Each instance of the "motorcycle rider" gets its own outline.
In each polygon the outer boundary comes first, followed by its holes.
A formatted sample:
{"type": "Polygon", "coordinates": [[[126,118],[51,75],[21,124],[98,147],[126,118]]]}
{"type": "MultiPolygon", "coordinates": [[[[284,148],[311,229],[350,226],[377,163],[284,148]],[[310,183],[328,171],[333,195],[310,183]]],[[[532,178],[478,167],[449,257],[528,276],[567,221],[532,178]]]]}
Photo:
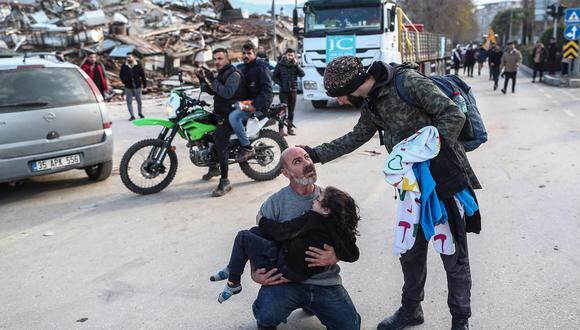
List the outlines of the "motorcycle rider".
{"type": "Polygon", "coordinates": [[[236,157],[236,161],[243,163],[257,154],[251,145],[242,121],[249,119],[252,113],[256,111],[264,111],[269,108],[273,100],[272,89],[272,80],[267,62],[262,59],[257,59],[255,45],[249,41],[242,46],[243,65],[240,68],[245,80],[246,89],[248,102],[243,102],[243,108],[232,111],[229,116],[229,120],[230,124],[237,136],[242,147],[236,157]]]}
{"type": "Polygon", "coordinates": [[[228,118],[233,109],[234,104],[238,100],[243,100],[245,96],[245,85],[243,76],[241,72],[231,65],[227,50],[223,48],[218,48],[213,51],[213,60],[218,73],[217,77],[214,77],[213,73],[199,69],[195,71],[196,75],[200,81],[203,91],[208,93],[214,96],[214,109],[213,113],[216,119],[217,124],[217,128],[214,134],[215,146],[219,164],[211,165],[207,173],[201,178],[205,181],[210,180],[212,177],[220,175],[221,177],[218,185],[212,193],[212,197],[219,197],[224,195],[232,189],[228,176],[228,148],[229,140],[232,130],[228,118]]]}

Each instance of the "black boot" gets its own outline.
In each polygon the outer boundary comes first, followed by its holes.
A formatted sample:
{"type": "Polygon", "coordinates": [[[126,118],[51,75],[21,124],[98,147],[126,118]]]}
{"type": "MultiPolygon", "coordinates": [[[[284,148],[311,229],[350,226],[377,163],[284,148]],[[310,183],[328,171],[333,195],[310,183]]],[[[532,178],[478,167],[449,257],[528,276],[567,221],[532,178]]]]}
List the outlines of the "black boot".
{"type": "Polygon", "coordinates": [[[403,329],[408,326],[417,325],[424,323],[424,318],[422,309],[420,303],[415,306],[402,306],[391,316],[385,319],[377,325],[377,330],[398,330],[403,329]]]}
{"type": "Polygon", "coordinates": [[[469,325],[468,318],[464,317],[453,317],[452,320],[452,325],[451,330],[467,330],[469,329],[469,325]]]}
{"type": "Polygon", "coordinates": [[[202,176],[202,180],[207,181],[208,181],[212,178],[220,175],[220,170],[218,166],[216,165],[210,165],[207,173],[202,176]]]}
{"type": "Polygon", "coordinates": [[[230,183],[229,179],[225,179],[221,178],[217,188],[212,192],[212,197],[220,197],[224,195],[228,192],[231,191],[232,187],[230,183]]]}
{"type": "Polygon", "coordinates": [[[259,324],[257,324],[257,329],[260,330],[275,330],[278,328],[275,326],[263,326],[259,324]]]}

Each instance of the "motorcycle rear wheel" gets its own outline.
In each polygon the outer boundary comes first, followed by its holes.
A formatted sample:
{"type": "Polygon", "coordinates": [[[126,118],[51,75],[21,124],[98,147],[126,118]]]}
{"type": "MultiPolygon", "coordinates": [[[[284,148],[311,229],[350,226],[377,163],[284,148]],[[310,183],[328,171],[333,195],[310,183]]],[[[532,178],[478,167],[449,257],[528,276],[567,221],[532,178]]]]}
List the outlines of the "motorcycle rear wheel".
{"type": "Polygon", "coordinates": [[[169,149],[162,165],[160,168],[151,167],[153,160],[149,158],[149,155],[155,155],[163,145],[163,141],[158,139],[145,139],[134,144],[124,153],[120,166],[120,174],[123,184],[130,190],[138,194],[146,195],[159,192],[168,186],[175,177],[178,165],[177,155],[173,150],[169,149]]]}
{"type": "Polygon", "coordinates": [[[271,180],[280,175],[282,168],[281,153],[288,148],[288,142],[279,133],[268,129],[263,129],[256,140],[252,141],[252,145],[256,151],[256,156],[246,162],[238,163],[243,173],[250,178],[256,181],[264,181],[271,180]]]}

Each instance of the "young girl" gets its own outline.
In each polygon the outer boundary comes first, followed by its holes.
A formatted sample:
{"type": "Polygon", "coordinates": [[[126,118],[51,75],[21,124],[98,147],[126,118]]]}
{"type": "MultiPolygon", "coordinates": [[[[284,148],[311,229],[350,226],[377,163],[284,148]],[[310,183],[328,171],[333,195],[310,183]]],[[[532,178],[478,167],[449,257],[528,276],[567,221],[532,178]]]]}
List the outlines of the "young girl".
{"type": "Polygon", "coordinates": [[[240,282],[243,271],[248,260],[257,268],[278,269],[286,279],[296,282],[304,281],[313,275],[324,271],[324,267],[309,267],[305,259],[305,253],[310,246],[322,249],[324,244],[333,246],[338,259],[347,262],[355,262],[359,257],[359,251],[356,245],[357,226],[360,219],[357,205],[351,196],[333,187],[327,187],[313,202],[312,209],[299,217],[286,222],[280,222],[262,217],[259,222],[259,226],[246,230],[240,231],[236,237],[228,266],[210,277],[211,281],[229,280],[217,299],[221,303],[242,290],[240,282]]]}

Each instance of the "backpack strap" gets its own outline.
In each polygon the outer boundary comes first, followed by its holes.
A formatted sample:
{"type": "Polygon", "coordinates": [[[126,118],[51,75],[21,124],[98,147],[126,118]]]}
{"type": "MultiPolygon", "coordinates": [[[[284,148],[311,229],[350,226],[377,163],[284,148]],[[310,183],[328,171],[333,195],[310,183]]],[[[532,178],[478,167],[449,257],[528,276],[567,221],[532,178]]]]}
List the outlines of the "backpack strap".
{"type": "Polygon", "coordinates": [[[397,72],[394,79],[394,86],[395,90],[400,98],[406,103],[411,106],[415,107],[419,107],[419,105],[414,102],[407,92],[404,86],[405,71],[403,70],[398,72],[397,72]]]}

